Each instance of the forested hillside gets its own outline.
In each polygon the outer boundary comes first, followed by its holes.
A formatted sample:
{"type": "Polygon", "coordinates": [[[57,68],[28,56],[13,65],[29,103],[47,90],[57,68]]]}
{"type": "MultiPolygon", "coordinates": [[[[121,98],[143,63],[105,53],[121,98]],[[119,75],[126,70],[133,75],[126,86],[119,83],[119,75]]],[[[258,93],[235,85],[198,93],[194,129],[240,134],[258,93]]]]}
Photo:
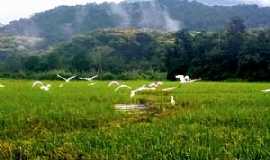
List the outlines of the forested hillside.
{"type": "Polygon", "coordinates": [[[97,29],[120,28],[137,28],[144,29],[146,28],[154,30],[175,32],[182,29],[186,29],[200,31],[211,31],[222,30],[231,17],[237,16],[242,18],[248,28],[266,28],[270,26],[270,8],[260,7],[254,5],[228,6],[208,6],[194,1],[190,2],[186,0],[156,0],[151,2],[145,1],[134,3],[125,2],[118,4],[109,3],[97,4],[92,3],[87,5],[70,7],[66,6],[59,7],[42,13],[38,13],[29,19],[22,19],[18,21],[14,21],[0,29],[0,33],[16,35],[33,36],[45,38],[49,44],[54,44],[55,42],[71,40],[72,36],[81,33],[93,31],[97,29]]]}
{"type": "Polygon", "coordinates": [[[234,18],[226,26],[225,30],[217,32],[192,32],[184,30],[174,33],[146,32],[131,29],[127,30],[114,29],[108,30],[99,30],[76,36],[69,42],[62,43],[48,49],[38,54],[19,54],[15,52],[7,53],[2,57],[1,61],[0,72],[6,75],[13,76],[43,78],[55,77],[55,73],[70,74],[68,73],[87,74],[99,74],[101,79],[159,79],[163,78],[174,79],[175,74],[188,74],[195,78],[201,78],[209,80],[241,79],[250,80],[270,80],[270,30],[247,30],[242,20],[238,18],[234,18]]]}

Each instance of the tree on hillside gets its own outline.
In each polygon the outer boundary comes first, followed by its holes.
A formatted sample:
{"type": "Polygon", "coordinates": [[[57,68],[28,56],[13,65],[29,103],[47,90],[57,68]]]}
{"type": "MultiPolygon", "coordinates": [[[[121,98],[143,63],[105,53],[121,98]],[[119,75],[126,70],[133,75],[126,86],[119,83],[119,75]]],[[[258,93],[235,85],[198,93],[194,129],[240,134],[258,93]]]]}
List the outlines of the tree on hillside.
{"type": "Polygon", "coordinates": [[[168,74],[167,78],[172,80],[175,79],[175,75],[180,74],[187,74],[188,70],[192,57],[193,52],[192,49],[192,38],[187,30],[182,30],[184,31],[177,32],[176,35],[176,40],[175,45],[173,49],[169,49],[168,51],[167,64],[168,74]]]}
{"type": "Polygon", "coordinates": [[[226,72],[230,74],[228,74],[229,77],[233,77],[236,76],[239,62],[238,61],[241,48],[244,41],[245,32],[245,28],[244,21],[241,19],[237,17],[235,17],[231,19],[231,20],[228,24],[226,30],[225,44],[224,44],[223,48],[226,55],[225,56],[226,65],[223,67],[226,67],[226,72]]]}
{"type": "Polygon", "coordinates": [[[97,72],[100,76],[102,79],[103,69],[107,64],[106,65],[106,60],[113,51],[113,49],[111,47],[107,46],[97,46],[99,47],[95,47],[90,53],[90,56],[93,64],[95,67],[97,72]]]}
{"type": "Polygon", "coordinates": [[[244,33],[246,28],[245,23],[244,25],[244,20],[239,17],[233,17],[229,20],[231,21],[227,24],[226,30],[227,32],[233,34],[237,34],[244,33]]]}

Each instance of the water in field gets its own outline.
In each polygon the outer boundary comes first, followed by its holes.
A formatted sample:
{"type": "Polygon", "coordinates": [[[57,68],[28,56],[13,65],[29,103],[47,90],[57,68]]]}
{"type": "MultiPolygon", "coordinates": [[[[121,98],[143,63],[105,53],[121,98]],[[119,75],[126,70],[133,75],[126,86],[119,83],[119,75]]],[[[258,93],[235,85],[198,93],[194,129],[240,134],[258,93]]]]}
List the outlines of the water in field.
{"type": "MultiPolygon", "coordinates": [[[[22,157],[22,159],[177,159],[181,157],[185,159],[266,159],[270,157],[270,94],[259,91],[270,88],[270,83],[223,83],[201,82],[181,86],[169,93],[164,93],[159,90],[142,92],[130,99],[130,90],[123,89],[119,92],[115,92],[113,87],[108,87],[108,82],[98,82],[92,86],[88,86],[88,83],[75,81],[64,85],[65,86],[59,89],[60,81],[45,81],[53,86],[49,91],[44,91],[38,88],[32,88],[32,81],[24,81],[6,80],[0,82],[7,87],[0,89],[1,98],[0,105],[0,159],[14,159],[22,157]],[[128,114],[115,109],[115,104],[123,104],[127,107],[147,107],[137,114],[128,114]],[[176,105],[172,106],[170,102],[170,95],[175,97],[176,105]]],[[[124,83],[134,88],[150,82],[142,81],[128,81],[124,83]]],[[[166,82],[162,87],[166,88],[178,86],[178,82],[166,82]]]]}
{"type": "Polygon", "coordinates": [[[142,104],[117,104],[113,106],[115,107],[114,108],[119,111],[132,111],[145,110],[146,108],[146,106],[142,104]]]}

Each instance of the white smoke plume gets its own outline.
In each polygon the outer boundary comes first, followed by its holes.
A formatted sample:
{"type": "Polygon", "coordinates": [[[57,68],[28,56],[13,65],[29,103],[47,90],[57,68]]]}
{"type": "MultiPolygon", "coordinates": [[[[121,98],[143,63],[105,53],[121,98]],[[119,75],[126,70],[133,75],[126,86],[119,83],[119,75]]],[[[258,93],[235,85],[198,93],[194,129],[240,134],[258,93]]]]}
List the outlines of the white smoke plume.
{"type": "Polygon", "coordinates": [[[170,32],[180,31],[178,30],[180,30],[182,26],[181,22],[176,20],[172,19],[168,12],[166,11],[167,12],[163,12],[164,18],[165,18],[166,30],[170,32]]]}
{"type": "Polygon", "coordinates": [[[130,25],[130,17],[126,10],[125,9],[121,4],[111,4],[111,13],[118,16],[119,18],[120,16],[121,22],[120,26],[123,27],[129,27],[130,25]]]}
{"type": "Polygon", "coordinates": [[[129,15],[128,9],[131,9],[126,7],[125,7],[124,3],[114,4],[111,5],[111,14],[118,16],[120,19],[120,27],[128,27],[132,26],[130,22],[136,22],[137,26],[137,27],[157,30],[161,30],[169,32],[174,32],[180,30],[182,27],[182,23],[177,20],[173,19],[167,9],[156,1],[152,1],[144,0],[146,2],[138,3],[137,2],[136,7],[132,8],[133,9],[132,13],[137,13],[136,16],[132,15],[129,15]]]}
{"type": "Polygon", "coordinates": [[[172,18],[166,8],[161,6],[158,2],[152,1],[148,3],[151,4],[147,7],[145,7],[145,4],[141,4],[140,6],[140,10],[142,14],[142,18],[140,23],[142,27],[150,28],[152,27],[158,29],[162,29],[169,32],[173,32],[177,31],[181,29],[181,23],[178,21],[172,18]]]}
{"type": "Polygon", "coordinates": [[[88,10],[86,6],[81,6],[77,11],[76,9],[75,17],[75,21],[78,26],[82,24],[84,22],[86,15],[87,17],[88,11],[88,10]]]}

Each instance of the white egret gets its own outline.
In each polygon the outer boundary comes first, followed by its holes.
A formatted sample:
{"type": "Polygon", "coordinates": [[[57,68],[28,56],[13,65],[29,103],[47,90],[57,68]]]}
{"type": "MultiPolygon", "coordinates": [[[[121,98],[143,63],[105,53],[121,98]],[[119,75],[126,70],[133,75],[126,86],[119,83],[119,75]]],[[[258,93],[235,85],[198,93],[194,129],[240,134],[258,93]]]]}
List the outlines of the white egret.
{"type": "Polygon", "coordinates": [[[138,88],[135,90],[136,92],[145,91],[153,91],[157,89],[154,87],[146,87],[144,84],[143,86],[138,88]]]}
{"type": "Polygon", "coordinates": [[[115,89],[115,93],[116,92],[123,88],[126,88],[131,90],[132,88],[129,86],[125,85],[121,85],[119,86],[115,89]]]}
{"type": "Polygon", "coordinates": [[[156,86],[156,82],[152,82],[154,83],[150,83],[149,85],[146,86],[149,87],[155,87],[156,86]]]}
{"type": "Polygon", "coordinates": [[[171,105],[174,106],[175,106],[176,103],[173,96],[171,96],[171,105]]]}
{"type": "Polygon", "coordinates": [[[184,77],[187,82],[189,82],[191,80],[189,76],[187,75],[184,77]]]}
{"type": "Polygon", "coordinates": [[[58,74],[57,73],[57,77],[61,78],[62,79],[67,83],[68,83],[73,79],[77,77],[78,76],[74,76],[67,78],[65,78],[58,74]]]}
{"type": "Polygon", "coordinates": [[[120,82],[116,81],[111,81],[110,83],[109,81],[108,87],[110,87],[114,85],[119,86],[120,84],[120,82]]]}
{"type": "Polygon", "coordinates": [[[152,88],[157,88],[163,84],[163,82],[159,81],[160,82],[155,82],[151,83],[148,85],[146,86],[152,88]]]}
{"type": "Polygon", "coordinates": [[[130,98],[133,98],[136,94],[137,92],[148,91],[153,91],[157,89],[154,87],[146,87],[146,85],[143,85],[143,86],[131,91],[130,98]]]}
{"type": "Polygon", "coordinates": [[[132,98],[136,95],[136,91],[132,90],[130,94],[130,98],[132,98]]]}
{"type": "Polygon", "coordinates": [[[41,87],[38,87],[42,90],[46,91],[50,91],[49,90],[51,86],[50,84],[44,84],[43,82],[39,81],[35,81],[32,86],[32,88],[38,85],[41,87]]]}
{"type": "Polygon", "coordinates": [[[94,76],[89,78],[80,78],[78,79],[89,81],[91,81],[97,78],[99,76],[97,75],[94,76]]]}
{"type": "Polygon", "coordinates": [[[164,84],[162,83],[164,82],[159,81],[158,83],[157,81],[157,85],[159,85],[159,86],[164,84]]]}
{"type": "Polygon", "coordinates": [[[184,75],[177,75],[175,78],[180,80],[180,83],[187,83],[187,82],[184,75]]]}
{"type": "Polygon", "coordinates": [[[193,79],[195,80],[190,80],[189,83],[192,83],[197,81],[201,81],[201,79],[193,79]]]}
{"type": "Polygon", "coordinates": [[[202,80],[200,79],[193,79],[195,80],[190,79],[190,78],[187,74],[186,76],[182,75],[178,75],[177,74],[176,79],[179,79],[181,84],[182,82],[183,84],[187,83],[191,83],[202,80]]]}

